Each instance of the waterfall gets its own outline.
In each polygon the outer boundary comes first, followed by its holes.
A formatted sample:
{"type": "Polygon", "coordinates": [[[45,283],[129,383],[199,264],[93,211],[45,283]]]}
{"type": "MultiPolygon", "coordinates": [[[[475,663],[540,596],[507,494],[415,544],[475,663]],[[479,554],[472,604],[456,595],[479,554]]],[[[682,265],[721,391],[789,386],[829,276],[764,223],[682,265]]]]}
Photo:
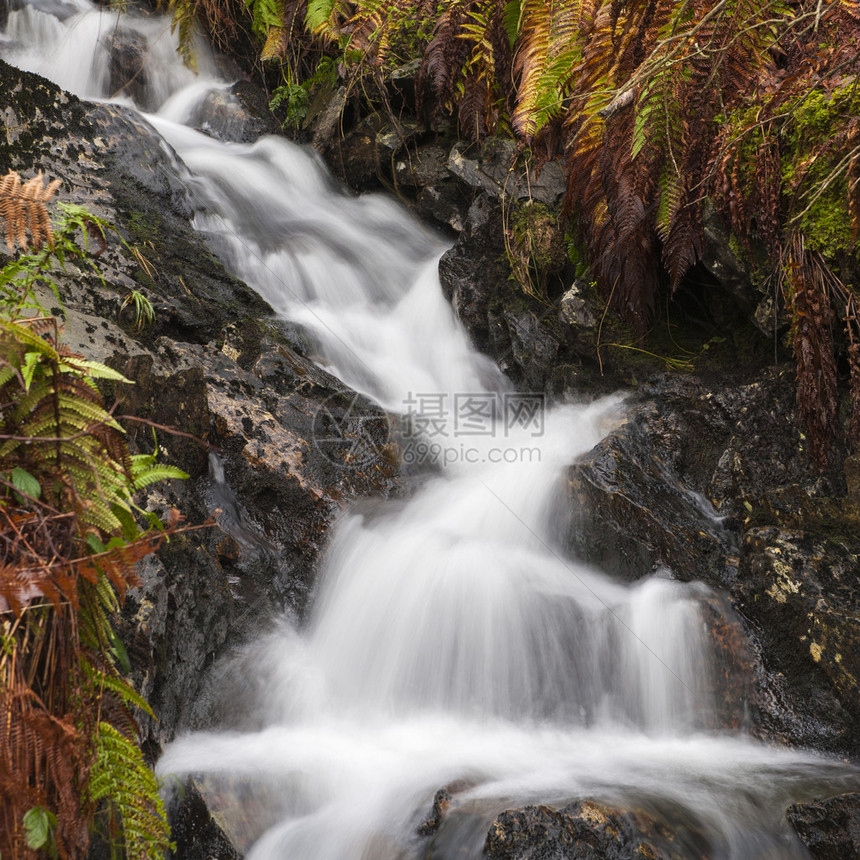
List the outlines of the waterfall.
{"type": "Polygon", "coordinates": [[[304,327],[324,367],[392,412],[410,414],[412,432],[403,453],[436,466],[406,500],[357,507],[339,519],[322,565],[318,596],[308,624],[299,630],[286,621],[251,647],[245,658],[258,677],[253,719],[246,730],[187,733],[164,751],[159,773],[197,776],[250,858],[334,859],[423,857],[416,832],[438,787],[458,783],[461,806],[477,823],[459,835],[456,857],[480,857],[487,827],[497,811],[527,803],[592,798],[622,803],[669,804],[703,825],[714,857],[748,860],[808,856],[781,817],[786,803],[834,774],[834,767],[811,755],[770,748],[743,735],[716,732],[709,646],[700,604],[704,586],[678,584],[664,571],[631,587],[564,556],[551,527],[553,509],[562,503],[564,468],[599,441],[620,414],[620,398],[551,407],[512,390],[494,366],[473,350],[440,289],[435,268],[445,245],[383,195],[347,196],[333,183],[315,154],[276,137],[245,145],[220,143],[188,127],[206,94],[225,87],[214,59],[201,42],[197,77],[180,65],[167,19],[123,14],[76,1],[12,10],[1,50],[9,61],[45,75],[84,97],[130,98],[112,90],[109,43],[118,34],[145,42],[149,55],[140,103],[176,154],[197,228],[229,269],[259,292],[279,315],[304,327]]]}

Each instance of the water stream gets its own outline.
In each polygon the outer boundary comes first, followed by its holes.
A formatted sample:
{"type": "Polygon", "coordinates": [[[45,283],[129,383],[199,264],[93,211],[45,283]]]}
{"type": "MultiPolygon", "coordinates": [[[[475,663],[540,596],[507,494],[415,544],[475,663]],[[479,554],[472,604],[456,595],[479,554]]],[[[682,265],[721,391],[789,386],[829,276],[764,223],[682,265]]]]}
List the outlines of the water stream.
{"type": "Polygon", "coordinates": [[[326,368],[394,413],[409,412],[424,435],[414,449],[445,456],[406,501],[381,503],[344,514],[333,531],[310,621],[298,630],[286,620],[245,654],[261,692],[247,729],[187,734],[168,747],[159,765],[160,774],[195,774],[249,857],[334,860],[421,857],[425,849],[416,833],[438,788],[456,783],[460,811],[434,848],[436,857],[480,858],[487,829],[497,811],[529,803],[593,799],[666,810],[706,834],[711,857],[744,860],[809,856],[784,823],[787,803],[856,783],[856,776],[817,756],[768,747],[742,735],[717,732],[708,640],[700,608],[704,586],[678,584],[664,572],[631,587],[569,559],[557,547],[552,522],[561,500],[563,468],[598,442],[619,412],[619,398],[528,412],[491,363],[473,351],[441,293],[435,269],[444,245],[384,196],[349,197],[336,187],[313,152],[272,137],[251,145],[224,144],[189,128],[207,94],[226,85],[202,42],[198,77],[181,67],[165,18],[142,19],[92,6],[85,0],[12,10],[0,52],[13,63],[41,73],[85,97],[114,98],[108,71],[110,35],[129,31],[146,40],[149,52],[144,99],[148,119],[176,152],[200,233],[230,269],[258,291],[278,313],[308,331],[326,368]]]}

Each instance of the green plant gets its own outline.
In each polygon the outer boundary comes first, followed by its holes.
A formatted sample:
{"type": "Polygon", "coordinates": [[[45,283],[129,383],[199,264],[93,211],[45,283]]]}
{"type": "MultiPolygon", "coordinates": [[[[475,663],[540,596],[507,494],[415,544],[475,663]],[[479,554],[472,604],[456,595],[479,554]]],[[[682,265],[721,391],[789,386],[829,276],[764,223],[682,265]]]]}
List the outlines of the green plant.
{"type": "MultiPolygon", "coordinates": [[[[0,274],[0,500],[0,713],[0,852],[7,860],[34,856],[34,851],[60,858],[83,858],[88,852],[92,828],[106,815],[129,856],[159,858],[169,846],[167,825],[155,782],[140,753],[132,707],[152,713],[123,677],[128,660],[111,622],[128,587],[136,583],[135,565],[176,528],[135,507],[133,493],[154,480],[185,477],[180,470],[156,463],[154,455],[131,455],[122,429],[105,407],[96,380],[126,381],[117,371],[76,354],[61,343],[57,320],[42,309],[35,288],[45,283],[58,292],[50,272],[52,264],[63,265],[67,255],[86,256],[73,240],[74,231],[101,223],[79,208],[67,206],[53,232],[33,239],[34,249],[8,262],[0,274]]],[[[45,223],[44,200],[38,200],[23,216],[31,223],[45,223]]],[[[0,204],[3,214],[22,204],[17,196],[0,204]]]]}
{"type": "Polygon", "coordinates": [[[269,105],[269,110],[274,111],[285,104],[285,117],[282,127],[299,128],[306,116],[308,109],[308,90],[305,85],[286,82],[274,90],[269,105]]]}
{"type": "Polygon", "coordinates": [[[558,273],[568,258],[567,246],[559,222],[558,214],[552,212],[543,204],[529,200],[522,202],[514,202],[506,210],[505,244],[507,257],[515,280],[528,295],[546,302],[548,278],[558,273]]]}
{"type": "Polygon", "coordinates": [[[152,324],[155,319],[155,312],[151,301],[141,292],[137,290],[130,290],[126,295],[121,305],[117,315],[120,321],[126,308],[130,308],[132,315],[132,329],[137,333],[141,332],[145,327],[152,324]]]}

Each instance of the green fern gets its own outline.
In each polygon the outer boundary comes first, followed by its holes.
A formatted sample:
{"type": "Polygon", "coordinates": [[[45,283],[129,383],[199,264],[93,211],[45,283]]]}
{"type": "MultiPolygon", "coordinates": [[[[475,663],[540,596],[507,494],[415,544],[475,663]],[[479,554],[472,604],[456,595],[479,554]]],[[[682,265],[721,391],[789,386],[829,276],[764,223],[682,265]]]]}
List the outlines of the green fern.
{"type": "Polygon", "coordinates": [[[160,482],[165,480],[180,479],[186,479],[190,476],[177,467],[168,464],[158,463],[142,468],[135,462],[132,471],[132,477],[135,489],[139,490],[154,483],[160,482]]]}
{"type": "MultiPolygon", "coordinates": [[[[59,324],[41,308],[33,291],[38,284],[51,283],[51,267],[81,253],[71,237],[74,231],[103,238],[106,225],[79,207],[65,207],[64,224],[54,234],[55,247],[17,258],[0,271],[0,475],[8,476],[0,487],[0,501],[16,539],[7,532],[0,535],[7,547],[6,574],[0,571],[0,595],[21,616],[16,635],[3,637],[2,648],[14,652],[14,660],[0,660],[0,700],[6,708],[5,689],[30,689],[37,712],[34,718],[9,711],[10,728],[36,745],[56,743],[39,735],[40,724],[63,725],[62,749],[52,747],[32,758],[37,771],[18,774],[20,791],[0,795],[4,807],[18,810],[12,818],[28,814],[34,841],[43,834],[41,807],[27,806],[29,785],[45,785],[45,815],[61,819],[56,848],[58,856],[84,856],[94,805],[109,817],[108,838],[122,834],[116,848],[129,857],[159,859],[170,846],[166,820],[156,781],[132,735],[132,707],[154,716],[146,702],[120,675],[129,671],[128,656],[112,625],[125,590],[136,581],[134,567],[170,532],[158,521],[142,532],[137,524],[133,492],[160,479],[186,477],[180,470],[157,463],[156,454],[131,457],[122,427],[105,408],[96,379],[128,383],[121,374],[101,363],[74,354],[59,342],[59,324]],[[33,645],[48,635],[65,637],[46,647],[33,645]],[[29,593],[21,597],[21,571],[28,577],[29,593]],[[37,316],[21,316],[27,308],[37,310],[37,316]],[[62,842],[71,832],[78,843],[62,842]]],[[[0,849],[17,857],[20,837],[0,832],[0,849]]]]}
{"type": "Polygon", "coordinates": [[[90,802],[94,804],[104,803],[121,828],[126,855],[135,858],[144,857],[161,860],[165,852],[172,849],[164,805],[159,795],[159,787],[155,776],[147,765],[137,744],[105,721],[99,721],[97,738],[98,752],[96,761],[90,773],[88,788],[90,802]]]}
{"type": "Polygon", "coordinates": [[[261,39],[265,41],[268,37],[270,29],[283,27],[284,18],[284,0],[245,0],[245,4],[251,14],[253,32],[261,39]]]}

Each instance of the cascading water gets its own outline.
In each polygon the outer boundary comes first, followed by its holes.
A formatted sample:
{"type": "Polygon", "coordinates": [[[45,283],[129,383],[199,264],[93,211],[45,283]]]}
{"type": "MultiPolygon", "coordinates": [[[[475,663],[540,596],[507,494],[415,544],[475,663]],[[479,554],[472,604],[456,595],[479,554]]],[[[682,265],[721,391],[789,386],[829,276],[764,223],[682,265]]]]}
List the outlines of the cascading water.
{"type": "Polygon", "coordinates": [[[285,623],[244,655],[258,677],[252,727],[239,731],[190,734],[170,745],[159,765],[162,774],[196,774],[219,796],[244,800],[230,828],[253,858],[393,858],[422,856],[416,831],[437,788],[457,782],[466,824],[438,843],[435,856],[480,857],[488,824],[499,810],[527,803],[588,798],[676,810],[679,818],[698,821],[713,857],[746,860],[808,856],[784,825],[783,809],[790,800],[853,779],[835,764],[715,732],[708,647],[698,601],[704,589],[657,576],[630,588],[561,556],[550,526],[564,467],[596,443],[617,411],[617,399],[585,407],[563,406],[519,420],[508,408],[517,397],[490,363],[472,351],[443,298],[435,273],[442,246],[383,196],[347,197],[335,187],[312,153],[272,137],[251,146],[222,144],[188,128],[208,92],[224,87],[204,49],[198,79],[181,67],[167,23],[55,0],[46,13],[30,6],[11,12],[2,52],[13,62],[44,74],[82,95],[112,98],[107,35],[123,30],[148,41],[145,102],[150,120],[178,154],[197,226],[230,269],[260,292],[279,314],[304,326],[328,369],[393,412],[413,411],[413,424],[437,435],[415,441],[414,451],[434,454],[438,467],[406,500],[356,508],[335,526],[311,620],[301,631],[285,623]],[[456,404],[468,402],[495,416],[478,435],[458,438],[456,404]]]}

